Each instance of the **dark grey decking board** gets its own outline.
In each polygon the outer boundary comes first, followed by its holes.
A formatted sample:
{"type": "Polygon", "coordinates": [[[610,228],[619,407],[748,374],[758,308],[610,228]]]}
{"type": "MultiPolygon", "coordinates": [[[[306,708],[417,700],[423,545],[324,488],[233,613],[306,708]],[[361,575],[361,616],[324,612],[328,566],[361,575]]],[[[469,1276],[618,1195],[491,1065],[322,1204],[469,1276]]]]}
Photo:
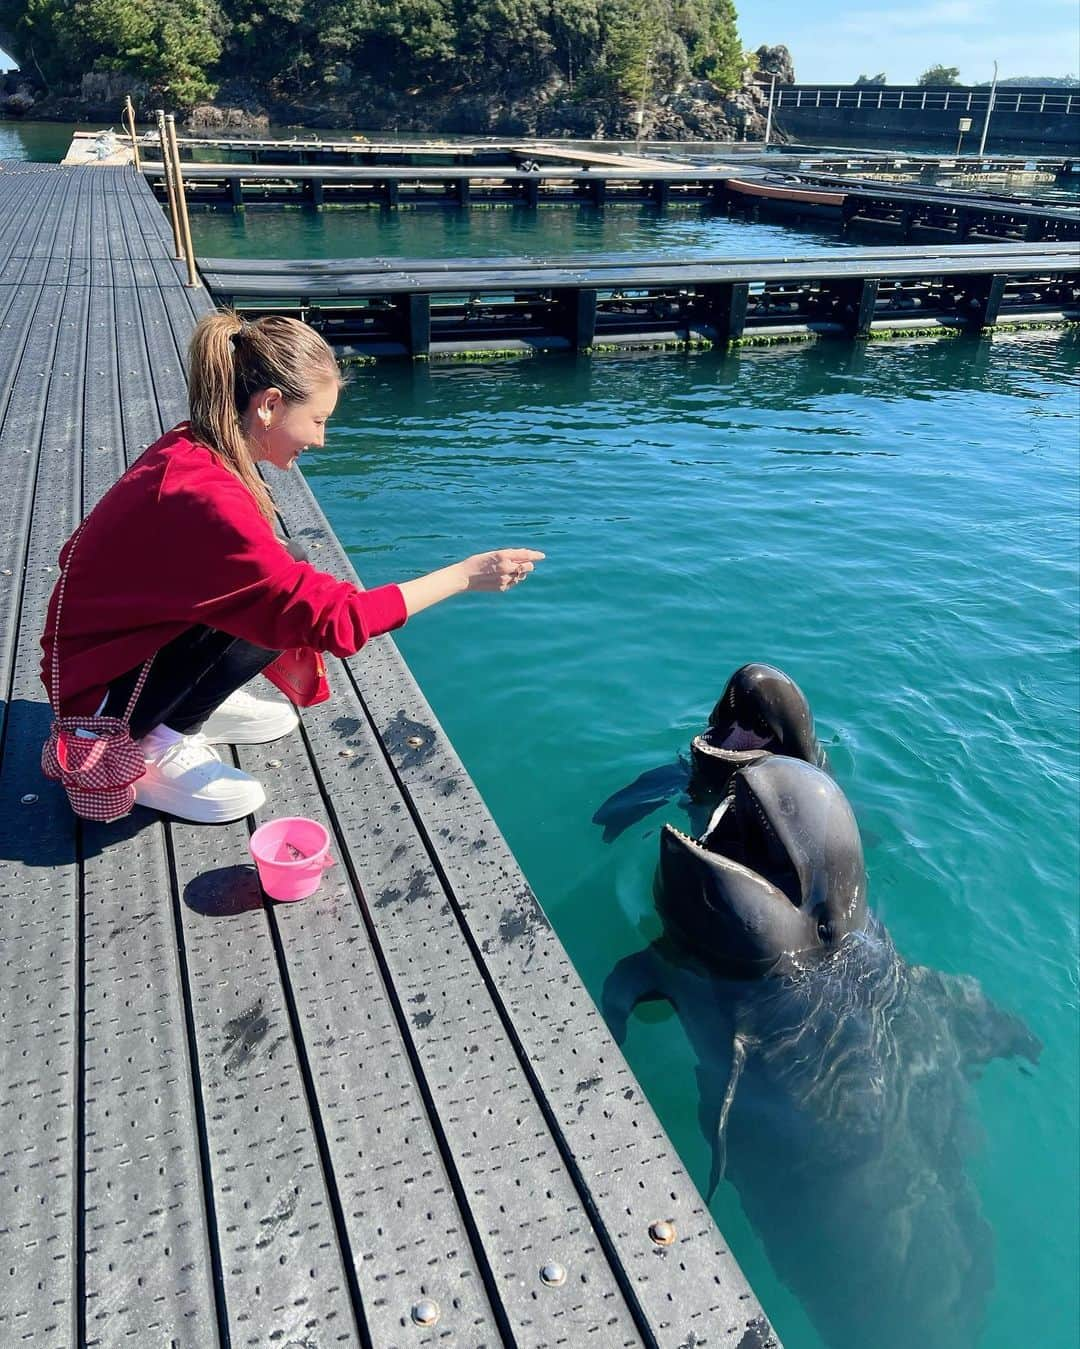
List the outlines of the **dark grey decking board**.
{"type": "MultiPolygon", "coordinates": [[[[19,640],[14,653],[0,783],[0,935],[4,1001],[0,1013],[0,1181],[4,1191],[0,1212],[5,1297],[0,1305],[0,1342],[19,1343],[29,1337],[43,1345],[66,1346],[76,1341],[76,1241],[79,1206],[79,1068],[78,871],[71,815],[57,823],[49,817],[62,811],[55,792],[45,787],[36,803],[23,805],[23,795],[38,791],[41,718],[36,641],[19,640]],[[35,865],[49,866],[49,884],[41,891],[35,884],[35,865]]],[[[24,544],[22,600],[23,612],[41,612],[55,580],[55,542],[73,527],[77,511],[78,463],[73,478],[70,445],[63,461],[47,434],[70,407],[70,385],[49,409],[50,374],[55,359],[76,354],[80,336],[63,287],[40,285],[0,436],[0,470],[26,505],[5,514],[6,527],[19,530],[18,544],[24,544]],[[49,503],[29,514],[30,499],[49,503]]],[[[62,195],[60,208],[30,246],[24,276],[45,277],[54,244],[63,252],[74,246],[78,191],[62,195]]]]}
{"type": "Polygon", "coordinates": [[[924,254],[920,248],[908,248],[869,258],[846,248],[796,261],[789,259],[757,259],[733,263],[709,261],[672,265],[661,260],[588,270],[568,260],[505,269],[380,272],[362,270],[354,274],[316,270],[204,273],[211,292],[232,298],[302,296],[306,298],[347,299],[353,297],[379,297],[391,294],[443,295],[453,293],[469,295],[544,290],[554,287],[592,288],[602,291],[664,286],[814,281],[871,277],[884,279],[977,274],[1034,275],[1076,270],[1080,262],[1080,244],[1046,255],[1037,244],[1021,244],[989,253],[968,253],[965,244],[924,254]]]}
{"type": "MultiPolygon", "coordinates": [[[[608,254],[550,257],[519,255],[512,257],[410,259],[405,257],[368,257],[318,259],[198,258],[200,272],[222,276],[281,274],[323,277],[345,274],[487,272],[526,267],[556,266],[586,272],[642,268],[689,272],[716,264],[732,267],[794,261],[791,257],[769,259],[732,257],[684,259],[668,257],[650,259],[640,254],[608,254]]],[[[1002,242],[958,245],[940,244],[919,244],[916,251],[921,262],[937,257],[948,258],[962,247],[962,258],[1008,257],[1033,250],[1031,245],[1002,242]]],[[[860,261],[896,258],[897,248],[853,247],[842,250],[845,261],[860,261]]],[[[1079,244],[1053,242],[1038,245],[1039,256],[1074,258],[1079,244]]]]}
{"type": "MultiPolygon", "coordinates": [[[[317,899],[296,907],[265,904],[251,878],[245,824],[210,830],[163,822],[141,810],[120,826],[76,826],[35,765],[48,717],[37,676],[37,637],[61,542],[132,456],[183,413],[182,352],[206,293],[187,290],[168,252],[170,230],[141,177],[95,167],[0,176],[0,322],[13,324],[0,351],[0,470],[10,511],[0,526],[4,647],[14,658],[11,711],[0,766],[0,1130],[0,1343],[304,1344],[596,1345],[775,1344],[768,1325],[472,786],[388,638],[332,671],[336,701],[304,712],[303,735],[241,757],[267,781],[270,811],[302,810],[330,823],[340,864],[317,899]],[[665,1254],[647,1239],[653,1217],[675,1218],[681,1239],[665,1254]],[[434,1330],[413,1325],[409,1308],[426,1294],[443,1308],[434,1330]],[[567,1284],[548,1289],[537,1276],[548,1258],[568,1265],[567,1284]],[[423,728],[419,752],[404,744],[408,727],[423,728]],[[25,230],[12,232],[8,210],[27,214],[25,230]]],[[[274,480],[288,530],[307,541],[317,564],[353,573],[300,477],[274,480]]]]}
{"type": "MultiPolygon", "coordinates": [[[[171,870],[164,827],[139,812],[121,827],[84,826],[84,939],[86,951],[87,1082],[86,1123],[88,1158],[102,1158],[86,1176],[88,1328],[103,1346],[147,1338],[160,1343],[215,1343],[218,1321],[214,1290],[215,1265],[203,1182],[199,1124],[192,1085],[193,1064],[188,1043],[181,951],[177,938],[171,870]],[[95,1068],[96,1026],[126,1051],[116,1084],[106,1080],[92,1095],[89,1089],[95,1068]],[[115,1097],[124,1091],[135,1070],[138,1111],[114,1109],[115,1097]],[[160,1270],[173,1266],[178,1277],[162,1281],[160,1270]]],[[[160,421],[135,290],[114,281],[114,258],[121,280],[127,249],[118,197],[95,178],[95,292],[87,364],[94,377],[94,425],[85,427],[83,509],[89,510],[126,466],[125,443],[132,454],[159,433],[160,421]]]]}

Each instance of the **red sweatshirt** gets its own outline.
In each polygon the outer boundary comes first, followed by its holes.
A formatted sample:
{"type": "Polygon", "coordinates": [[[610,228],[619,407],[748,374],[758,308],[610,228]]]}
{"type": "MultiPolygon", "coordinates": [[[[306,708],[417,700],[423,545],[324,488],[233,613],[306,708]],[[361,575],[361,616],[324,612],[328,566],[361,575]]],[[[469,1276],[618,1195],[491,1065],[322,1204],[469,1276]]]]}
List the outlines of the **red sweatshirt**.
{"type": "MultiPolygon", "coordinates": [[[[189,440],[189,427],[184,423],[150,446],[94,507],[80,535],[64,593],[59,636],[60,696],[64,715],[93,713],[102,703],[109,683],[147,658],[192,625],[203,624],[287,655],[265,672],[295,700],[307,704],[329,696],[319,652],[351,656],[370,638],[401,626],[407,618],[403,594],[395,584],[365,591],[294,559],[260,513],[251,492],[206,447],[189,440]]],[[[58,586],[50,601],[43,643],[42,679],[49,689],[58,586]]],[[[60,554],[61,571],[72,543],[70,539],[60,554]]]]}

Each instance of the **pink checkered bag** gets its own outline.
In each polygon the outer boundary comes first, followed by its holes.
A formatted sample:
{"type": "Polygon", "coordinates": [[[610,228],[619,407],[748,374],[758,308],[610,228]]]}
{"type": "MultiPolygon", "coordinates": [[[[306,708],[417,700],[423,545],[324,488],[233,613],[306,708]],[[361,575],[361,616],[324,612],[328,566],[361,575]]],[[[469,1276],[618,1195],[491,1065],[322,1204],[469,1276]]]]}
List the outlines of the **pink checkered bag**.
{"type": "Polygon", "coordinates": [[[48,740],[43,747],[41,765],[45,776],[62,784],[76,816],[108,824],[129,814],[135,803],[134,783],[145,773],[144,755],[130,733],[130,716],[143,689],[153,657],[142,666],[122,718],[98,715],[60,716],[58,647],[60,617],[67,576],[83,524],[79,527],[73,539],[59,583],[51,665],[50,700],[54,716],[48,740]]]}

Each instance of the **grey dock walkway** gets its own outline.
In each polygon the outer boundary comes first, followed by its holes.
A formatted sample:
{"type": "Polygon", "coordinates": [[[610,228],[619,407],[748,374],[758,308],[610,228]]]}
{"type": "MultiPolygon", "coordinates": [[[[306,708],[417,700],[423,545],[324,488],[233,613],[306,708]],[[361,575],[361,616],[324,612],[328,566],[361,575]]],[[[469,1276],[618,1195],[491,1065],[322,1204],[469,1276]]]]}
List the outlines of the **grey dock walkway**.
{"type": "MultiPolygon", "coordinates": [[[[141,810],[114,826],[77,824],[38,766],[49,714],[38,675],[38,637],[62,541],[140,449],[184,415],[183,348],[206,294],[185,289],[167,252],[165,222],[144,181],[127,169],[4,165],[0,171],[0,436],[0,663],[4,694],[0,770],[0,1346],[372,1346],[709,1346],[756,1349],[777,1344],[767,1321],[438,722],[388,637],[332,668],[333,701],[303,713],[301,734],[239,756],[266,781],[271,810],[309,813],[329,825],[339,863],[316,898],[290,907],[267,904],[248,864],[248,824],[197,829],[141,810]],[[678,1240],[665,1247],[649,1237],[656,1220],[673,1222],[678,1240]],[[545,1265],[561,1265],[566,1278],[542,1281],[545,1265]]],[[[352,576],[348,560],[299,475],[276,490],[286,525],[327,568],[352,576]]]]}

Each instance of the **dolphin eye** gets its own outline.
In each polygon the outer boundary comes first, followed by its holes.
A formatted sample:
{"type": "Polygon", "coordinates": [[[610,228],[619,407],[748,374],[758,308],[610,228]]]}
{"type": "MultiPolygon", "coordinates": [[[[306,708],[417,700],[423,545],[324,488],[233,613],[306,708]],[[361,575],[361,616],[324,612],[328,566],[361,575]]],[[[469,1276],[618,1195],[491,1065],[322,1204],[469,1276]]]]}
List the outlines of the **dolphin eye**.
{"type": "Polygon", "coordinates": [[[832,931],[831,925],[825,917],[819,919],[817,926],[817,934],[822,942],[827,942],[831,939],[832,931]]]}

